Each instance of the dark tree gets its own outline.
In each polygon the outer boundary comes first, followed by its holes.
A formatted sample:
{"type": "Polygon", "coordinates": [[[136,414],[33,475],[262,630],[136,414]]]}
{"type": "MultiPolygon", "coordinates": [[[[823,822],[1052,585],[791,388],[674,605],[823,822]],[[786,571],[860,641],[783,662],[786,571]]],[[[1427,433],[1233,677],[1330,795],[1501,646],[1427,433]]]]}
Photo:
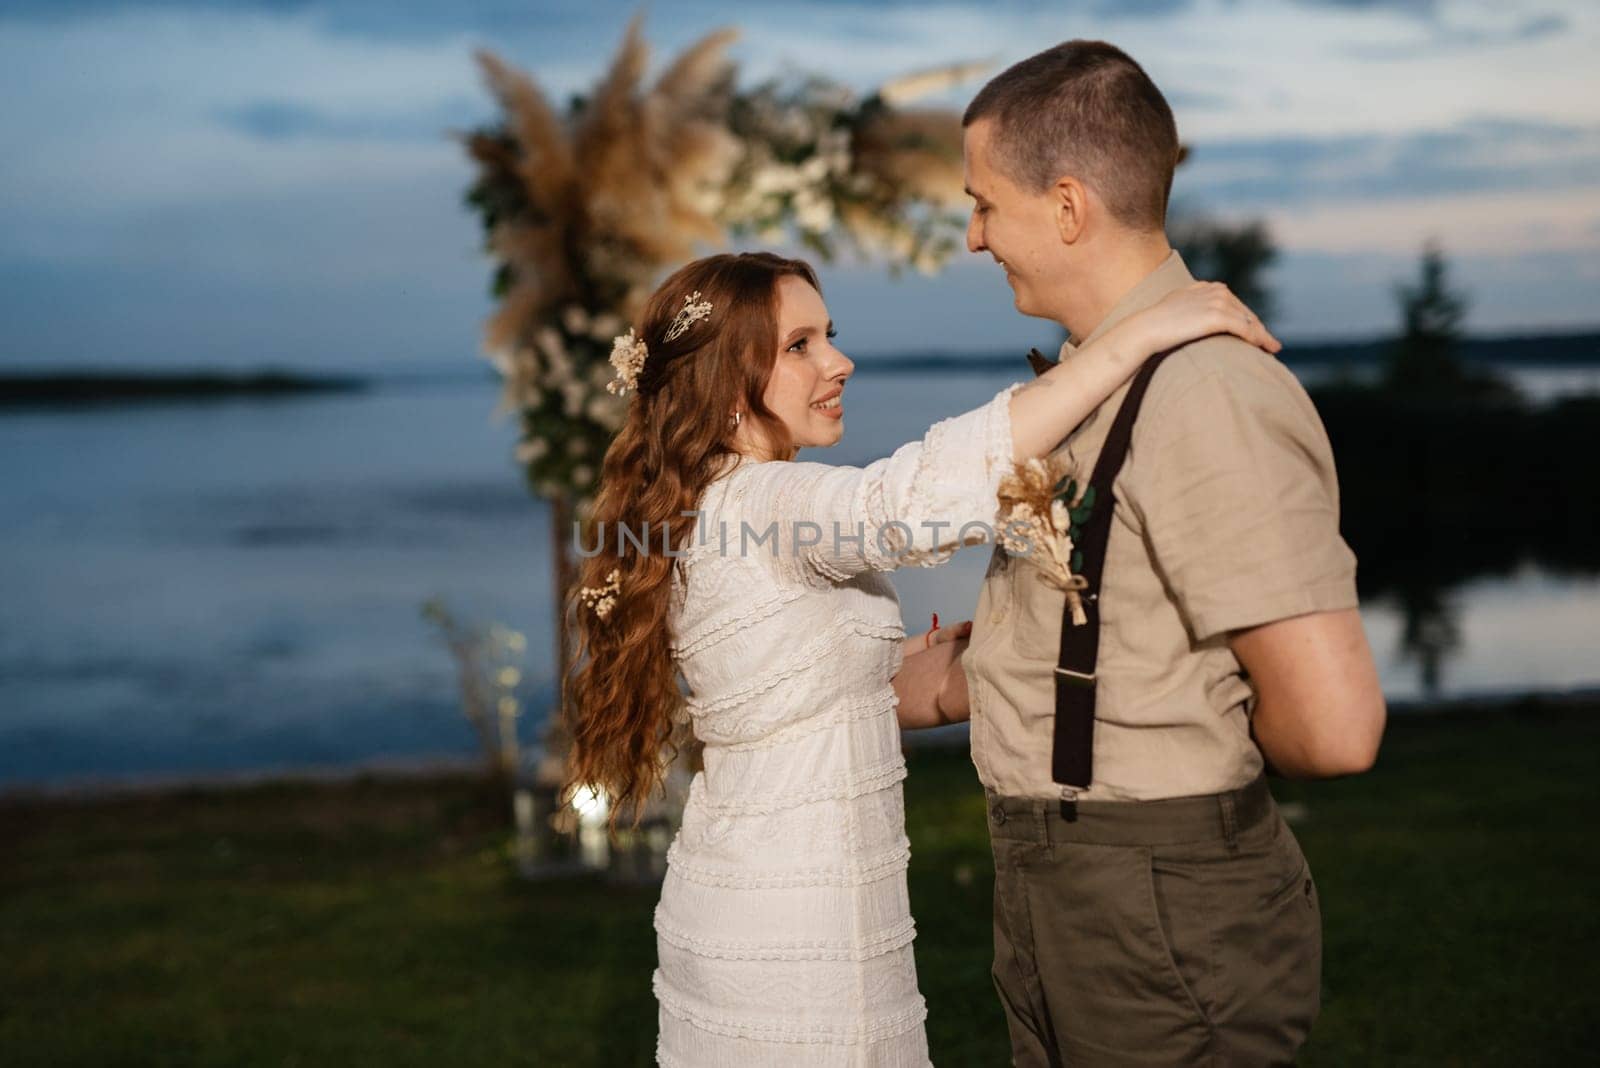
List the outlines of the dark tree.
{"type": "Polygon", "coordinates": [[[1271,320],[1274,301],[1262,275],[1278,255],[1265,222],[1255,220],[1232,226],[1201,216],[1186,216],[1173,221],[1169,227],[1169,239],[1196,278],[1223,282],[1264,320],[1271,320]]]}
{"type": "Polygon", "coordinates": [[[1442,393],[1459,394],[1465,375],[1456,353],[1467,308],[1465,296],[1452,290],[1447,277],[1447,265],[1441,249],[1431,242],[1423,251],[1418,279],[1415,284],[1398,283],[1395,290],[1402,317],[1402,333],[1390,353],[1384,375],[1385,383],[1391,391],[1418,396],[1442,393]]]}
{"type": "Polygon", "coordinates": [[[1465,364],[1458,352],[1469,302],[1464,294],[1450,287],[1446,258],[1437,244],[1429,243],[1423,251],[1416,283],[1395,286],[1402,319],[1402,334],[1390,350],[1383,374],[1383,386],[1394,396],[1421,402],[1457,402],[1465,400],[1484,402],[1516,402],[1515,387],[1484,369],[1465,364]]]}

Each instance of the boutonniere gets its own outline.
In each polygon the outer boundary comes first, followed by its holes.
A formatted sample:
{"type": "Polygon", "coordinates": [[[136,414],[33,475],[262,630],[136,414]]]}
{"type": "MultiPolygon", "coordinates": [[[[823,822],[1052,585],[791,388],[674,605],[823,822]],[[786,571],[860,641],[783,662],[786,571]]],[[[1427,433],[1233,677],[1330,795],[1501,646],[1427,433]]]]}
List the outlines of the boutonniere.
{"type": "Polygon", "coordinates": [[[1013,471],[1002,478],[998,492],[1001,526],[998,539],[1007,551],[1037,566],[1046,582],[1066,595],[1074,626],[1088,622],[1081,601],[1088,582],[1080,575],[1083,565],[1082,553],[1075,546],[1094,506],[1094,486],[1081,489],[1058,462],[1034,458],[1016,465],[1013,471]]]}

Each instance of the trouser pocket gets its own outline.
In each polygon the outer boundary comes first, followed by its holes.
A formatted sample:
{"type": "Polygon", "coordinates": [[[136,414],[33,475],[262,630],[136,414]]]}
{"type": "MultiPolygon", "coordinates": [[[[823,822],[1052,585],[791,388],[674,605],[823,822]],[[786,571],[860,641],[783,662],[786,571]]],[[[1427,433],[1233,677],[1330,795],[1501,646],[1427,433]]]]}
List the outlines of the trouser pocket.
{"type": "Polygon", "coordinates": [[[1146,847],[1061,843],[1053,846],[1050,871],[1028,879],[1028,903],[1042,989],[1062,1061],[1067,1064],[1184,1065],[1209,1063],[1210,1024],[1200,1002],[1180,969],[1162,924],[1152,868],[1152,851],[1146,847]]]}
{"type": "Polygon", "coordinates": [[[1217,906],[1214,889],[1207,878],[1207,866],[1172,861],[1153,849],[1148,852],[1149,897],[1151,912],[1174,983],[1197,1015],[1210,1027],[1214,1010],[1214,979],[1219,952],[1214,925],[1214,916],[1217,906]]]}
{"type": "Polygon", "coordinates": [[[1218,954],[1213,997],[1217,1019],[1225,1022],[1217,1029],[1220,1061],[1243,1066],[1292,1064],[1319,1012],[1322,945],[1320,905],[1311,871],[1291,831],[1275,812],[1261,833],[1242,838],[1239,852],[1214,868],[1215,925],[1218,954]]]}
{"type": "Polygon", "coordinates": [[[1037,949],[1028,901],[1028,886],[1022,869],[1039,862],[1045,847],[1021,842],[997,840],[993,842],[995,864],[993,981],[1007,1019],[1007,1025],[1013,1049],[1013,1064],[1019,1068],[1052,1068],[1060,1063],[1038,972],[1037,949]]]}

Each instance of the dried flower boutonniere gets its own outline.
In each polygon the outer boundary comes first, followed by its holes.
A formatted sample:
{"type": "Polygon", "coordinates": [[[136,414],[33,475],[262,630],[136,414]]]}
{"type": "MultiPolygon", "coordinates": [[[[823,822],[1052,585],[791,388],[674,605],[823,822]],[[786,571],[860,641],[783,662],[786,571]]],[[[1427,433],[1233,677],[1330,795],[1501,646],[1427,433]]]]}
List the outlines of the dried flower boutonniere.
{"type": "Polygon", "coordinates": [[[1088,486],[1080,492],[1077,482],[1069,477],[1058,462],[1034,458],[1016,465],[1013,471],[1002,478],[998,492],[1001,526],[998,539],[1008,552],[1028,560],[1039,567],[1046,582],[1066,595],[1074,626],[1087,623],[1081,599],[1088,582],[1080,575],[1084,559],[1075,546],[1094,505],[1094,486],[1088,486]]]}

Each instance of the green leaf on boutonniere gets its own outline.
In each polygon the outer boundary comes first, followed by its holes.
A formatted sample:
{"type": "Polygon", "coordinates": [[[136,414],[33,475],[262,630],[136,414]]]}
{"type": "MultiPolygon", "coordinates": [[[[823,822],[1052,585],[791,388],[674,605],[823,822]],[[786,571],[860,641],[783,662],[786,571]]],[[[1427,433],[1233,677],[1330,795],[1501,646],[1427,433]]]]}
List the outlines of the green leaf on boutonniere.
{"type": "Polygon", "coordinates": [[[1086,523],[1092,514],[1094,498],[1094,487],[1090,486],[1086,491],[1082,500],[1070,509],[1069,514],[1073,524],[1074,530],[1086,523]]]}
{"type": "Polygon", "coordinates": [[[1074,575],[1081,574],[1083,567],[1083,556],[1081,551],[1075,550],[1072,555],[1070,562],[1070,569],[1074,575]]]}

